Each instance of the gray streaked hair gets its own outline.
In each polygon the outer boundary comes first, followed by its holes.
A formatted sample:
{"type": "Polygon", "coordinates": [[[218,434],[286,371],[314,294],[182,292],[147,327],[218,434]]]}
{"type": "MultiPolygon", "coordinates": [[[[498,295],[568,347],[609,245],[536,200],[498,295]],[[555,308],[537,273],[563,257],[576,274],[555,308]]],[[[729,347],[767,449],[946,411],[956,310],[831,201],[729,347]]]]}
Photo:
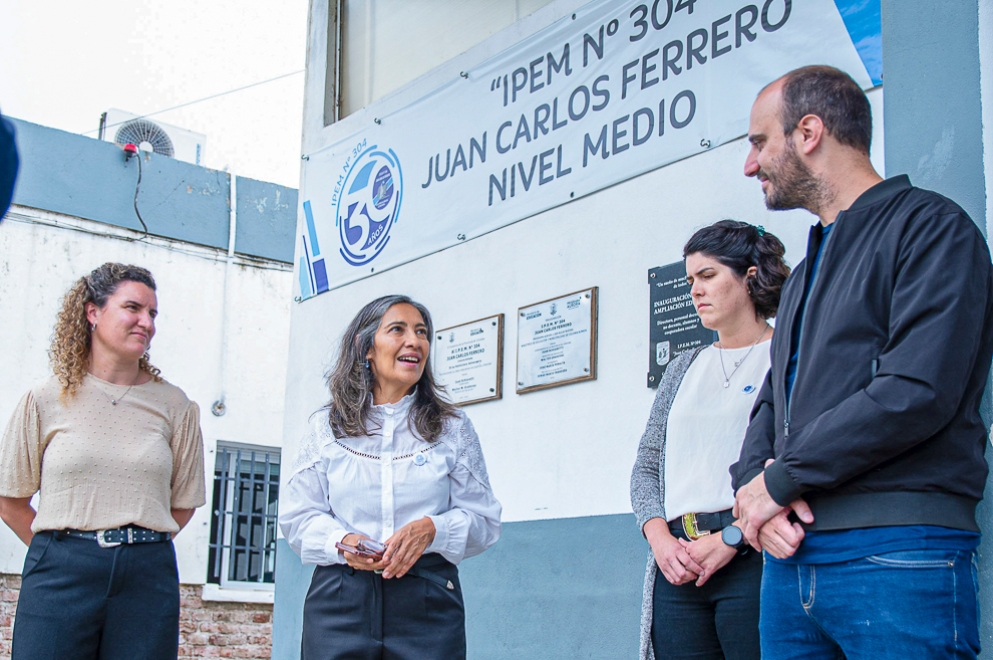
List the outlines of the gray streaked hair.
{"type": "MultiPolygon", "coordinates": [[[[368,353],[373,347],[376,333],[387,310],[396,304],[410,304],[421,314],[427,329],[429,344],[433,337],[433,325],[430,314],[425,306],[404,295],[388,295],[376,299],[364,306],[350,323],[343,334],[335,364],[325,377],[331,399],[327,405],[330,425],[335,437],[357,437],[369,434],[368,422],[375,379],[371,370],[366,366],[368,353]]],[[[445,418],[456,416],[455,406],[442,397],[443,389],[434,381],[430,360],[426,360],[421,378],[416,385],[416,393],[408,418],[411,427],[424,441],[433,442],[441,435],[445,418]]]]}

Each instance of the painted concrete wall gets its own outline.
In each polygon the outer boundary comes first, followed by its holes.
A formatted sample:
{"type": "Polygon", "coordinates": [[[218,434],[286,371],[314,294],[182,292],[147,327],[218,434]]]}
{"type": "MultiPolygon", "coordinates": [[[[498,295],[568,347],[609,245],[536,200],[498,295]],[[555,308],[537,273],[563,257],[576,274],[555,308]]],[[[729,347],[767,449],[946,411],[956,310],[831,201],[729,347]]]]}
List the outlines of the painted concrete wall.
{"type": "MultiPolygon", "coordinates": [[[[985,191],[985,221],[987,240],[993,227],[993,0],[979,0],[978,7],[979,62],[980,74],[980,91],[985,191]]],[[[988,484],[985,497],[979,508],[979,516],[982,527],[987,533],[980,548],[980,579],[986,590],[980,592],[982,612],[993,612],[993,598],[990,594],[988,585],[993,584],[993,545],[989,530],[993,529],[993,488],[988,484]]],[[[987,650],[986,657],[993,655],[993,618],[987,614],[981,624],[981,640],[987,650]]],[[[986,399],[987,408],[984,418],[988,424],[993,417],[990,413],[990,388],[988,387],[986,399]]],[[[993,466],[993,445],[987,447],[986,457],[988,462],[993,466]]]]}
{"type": "Polygon", "coordinates": [[[275,184],[242,177],[236,177],[235,186],[236,229],[235,252],[262,257],[290,263],[293,257],[293,244],[295,237],[297,202],[297,190],[275,184]]]}
{"type": "Polygon", "coordinates": [[[885,155],[887,166],[894,172],[908,173],[915,185],[937,191],[956,201],[982,226],[986,208],[980,88],[978,7],[975,0],[946,3],[936,3],[923,0],[882,0],[887,142],[885,155]]]}
{"type": "Polygon", "coordinates": [[[979,0],[978,22],[980,61],[980,78],[983,132],[985,185],[986,193],[986,216],[987,238],[993,225],[993,0],[979,0]]]}
{"type": "MultiPolygon", "coordinates": [[[[989,23],[984,34],[980,31],[978,2],[933,3],[926,0],[882,0],[886,114],[886,164],[892,172],[907,172],[916,185],[938,191],[959,203],[987,235],[988,191],[987,178],[993,151],[984,152],[983,115],[990,116],[989,103],[984,110],[980,84],[980,54],[988,61],[993,44],[980,42],[980,35],[990,36],[989,23]]],[[[993,596],[989,588],[993,581],[993,489],[988,482],[985,497],[978,510],[979,525],[985,532],[980,551],[981,612],[993,612],[993,596]]],[[[993,619],[987,614],[981,621],[981,638],[987,657],[993,656],[993,619]]],[[[988,387],[981,410],[988,425],[993,418],[988,387]]],[[[987,460],[993,459],[993,448],[987,446],[987,460]]]]}
{"type": "MultiPolygon", "coordinates": [[[[680,260],[682,245],[694,229],[729,216],[762,225],[785,240],[788,260],[799,262],[813,217],[804,212],[771,213],[765,209],[758,183],[741,175],[748,144],[741,139],[551,210],[481,237],[293,306],[284,433],[288,457],[307,429],[307,418],[326,400],[323,378],[343,328],[363,304],[384,293],[406,293],[428,305],[439,328],[499,313],[506,315],[503,399],[466,408],[481,437],[494,490],[504,505],[505,536],[495,548],[463,563],[470,657],[583,657],[596,658],[631,657],[636,653],[642,580],[648,549],[630,512],[628,477],[655,391],[646,388],[649,316],[647,269],[680,260]],[[517,307],[592,286],[600,286],[598,380],[522,395],[514,394],[517,307]],[[608,560],[601,550],[604,542],[617,548],[608,560]],[[603,231],[608,219],[615,231],[603,231]]],[[[326,0],[312,1],[305,108],[304,153],[312,152],[355,130],[360,123],[410,102],[458,72],[508,47],[583,3],[558,1],[380,101],[376,106],[324,128],[323,112],[328,10],[326,0]]],[[[275,609],[273,659],[298,658],[302,604],[311,575],[281,540],[275,609]]],[[[870,92],[875,118],[874,163],[883,172],[883,93],[878,89],[870,92]]]]}
{"type": "Polygon", "coordinates": [[[505,524],[500,542],[486,553],[465,563],[461,573],[466,603],[467,641],[473,660],[508,658],[545,658],[578,659],[637,658],[638,649],[637,625],[641,611],[641,592],[648,551],[632,513],[613,515],[512,523],[505,524]]]}
{"type": "MultiPolygon", "coordinates": [[[[17,138],[22,160],[14,198],[14,204],[50,211],[138,231],[143,230],[135,212],[135,192],[139,174],[136,157],[126,163],[120,146],[20,120],[13,120],[17,129],[17,138]]],[[[150,234],[227,250],[229,241],[230,193],[230,174],[144,152],[141,156],[141,179],[137,205],[150,234]]],[[[235,251],[242,254],[287,262],[292,261],[297,199],[296,189],[239,177],[236,183],[236,207],[245,211],[237,233],[235,251]]]]}
{"type": "MultiPolygon", "coordinates": [[[[638,651],[638,637],[632,626],[640,618],[643,577],[648,548],[639,534],[633,514],[504,523],[500,541],[489,551],[462,564],[460,574],[466,605],[467,645],[474,660],[509,658],[634,658],[638,651]],[[583,630],[580,635],[559,632],[583,630]]],[[[299,658],[299,635],[288,635],[286,631],[302,629],[303,597],[287,603],[282,595],[285,583],[308,586],[314,567],[301,565],[284,541],[280,542],[277,567],[280,602],[278,632],[274,637],[273,660],[299,658]]]]}

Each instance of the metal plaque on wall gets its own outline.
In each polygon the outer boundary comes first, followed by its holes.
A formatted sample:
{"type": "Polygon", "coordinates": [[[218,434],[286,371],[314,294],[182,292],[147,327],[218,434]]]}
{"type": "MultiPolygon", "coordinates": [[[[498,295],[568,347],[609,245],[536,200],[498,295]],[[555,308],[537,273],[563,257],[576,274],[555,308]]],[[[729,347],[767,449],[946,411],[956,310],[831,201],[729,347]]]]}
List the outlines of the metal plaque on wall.
{"type": "Polygon", "coordinates": [[[460,406],[502,398],[503,332],[504,314],[493,316],[437,331],[433,355],[434,375],[439,384],[444,386],[452,402],[460,406]]]}
{"type": "Polygon", "coordinates": [[[518,314],[517,381],[516,392],[520,394],[581,381],[596,379],[597,314],[598,286],[519,308],[518,314]]]}
{"type": "Polygon", "coordinates": [[[650,349],[647,387],[656,388],[668,364],[681,353],[716,340],[716,333],[702,326],[691,299],[690,286],[687,281],[684,261],[650,269],[647,273],[650,286],[650,349]]]}

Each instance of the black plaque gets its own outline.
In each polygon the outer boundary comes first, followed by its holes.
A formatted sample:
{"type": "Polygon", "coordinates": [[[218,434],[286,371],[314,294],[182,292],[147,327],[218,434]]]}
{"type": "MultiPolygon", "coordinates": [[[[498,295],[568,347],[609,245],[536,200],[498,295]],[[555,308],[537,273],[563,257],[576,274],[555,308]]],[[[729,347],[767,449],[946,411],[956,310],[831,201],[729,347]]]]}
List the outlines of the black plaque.
{"type": "Polygon", "coordinates": [[[651,388],[657,387],[668,364],[683,352],[716,341],[716,332],[703,327],[692,302],[683,261],[648,270],[648,281],[650,285],[650,350],[647,386],[651,388]]]}

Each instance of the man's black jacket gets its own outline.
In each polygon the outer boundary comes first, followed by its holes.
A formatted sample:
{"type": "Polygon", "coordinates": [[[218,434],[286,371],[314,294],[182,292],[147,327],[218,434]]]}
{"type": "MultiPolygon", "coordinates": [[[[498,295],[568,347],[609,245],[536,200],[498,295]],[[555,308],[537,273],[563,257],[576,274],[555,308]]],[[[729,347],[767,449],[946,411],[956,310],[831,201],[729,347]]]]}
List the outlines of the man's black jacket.
{"type": "Polygon", "coordinates": [[[989,249],[977,227],[957,204],[935,193],[912,187],[905,175],[876,184],[838,217],[824,247],[814,281],[808,285],[809,269],[823,237],[819,222],[810,232],[807,254],[784,285],[771,348],[771,369],[757,400],[739,459],[730,469],[735,491],[762,471],[766,458],[777,459],[764,473],[769,494],[782,506],[801,496],[811,505],[816,521],[807,528],[821,530],[894,525],[931,524],[976,531],[975,505],[982,497],[988,470],[984,455],[987,432],[978,413],[993,354],[993,271],[989,249]],[[787,366],[794,350],[791,334],[801,312],[802,320],[796,376],[789,405],[785,394],[787,366]],[[810,286],[805,307],[799,310],[805,288],[810,286]]]}
{"type": "Polygon", "coordinates": [[[19,165],[19,159],[15,142],[15,132],[12,124],[0,115],[0,221],[2,219],[9,207],[12,200],[14,185],[19,165]]]}

